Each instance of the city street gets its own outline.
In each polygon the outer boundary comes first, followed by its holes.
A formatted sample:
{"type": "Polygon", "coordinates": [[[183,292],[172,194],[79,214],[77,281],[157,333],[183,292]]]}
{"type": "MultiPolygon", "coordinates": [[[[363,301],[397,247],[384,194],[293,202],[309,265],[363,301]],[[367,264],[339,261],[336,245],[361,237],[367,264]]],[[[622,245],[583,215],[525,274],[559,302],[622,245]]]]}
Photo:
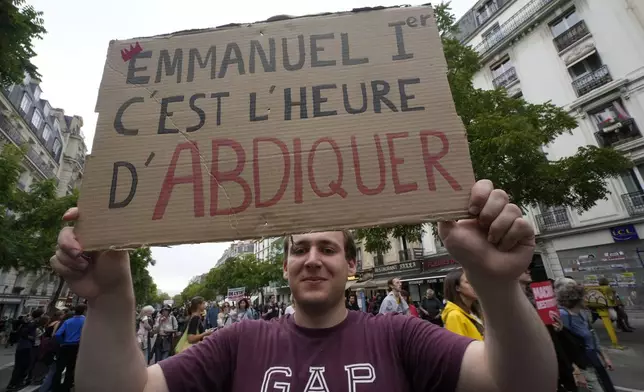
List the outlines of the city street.
{"type": "Polygon", "coordinates": [[[617,332],[619,341],[624,348],[623,350],[611,349],[607,333],[599,321],[594,324],[602,343],[606,348],[607,353],[612,361],[615,368],[611,375],[618,391],[629,392],[637,392],[644,391],[644,378],[642,375],[644,360],[644,312],[634,313],[628,314],[632,325],[636,330],[631,333],[617,332]]]}

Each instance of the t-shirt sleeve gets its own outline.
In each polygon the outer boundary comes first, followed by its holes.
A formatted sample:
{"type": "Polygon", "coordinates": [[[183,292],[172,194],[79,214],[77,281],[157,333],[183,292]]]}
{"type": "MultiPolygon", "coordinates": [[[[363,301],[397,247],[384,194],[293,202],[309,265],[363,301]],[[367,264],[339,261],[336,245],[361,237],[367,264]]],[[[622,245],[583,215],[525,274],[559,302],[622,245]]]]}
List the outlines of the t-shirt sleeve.
{"type": "Polygon", "coordinates": [[[200,321],[198,317],[191,317],[191,318],[188,325],[188,334],[191,335],[195,335],[199,334],[199,323],[200,321]]]}
{"type": "Polygon", "coordinates": [[[232,390],[234,368],[237,361],[236,355],[240,332],[239,323],[217,331],[201,342],[180,353],[158,363],[164,374],[168,388],[170,392],[181,392],[185,391],[198,392],[226,392],[232,390]]]}
{"type": "Polygon", "coordinates": [[[473,339],[457,335],[433,324],[418,318],[402,316],[395,316],[391,318],[394,325],[394,333],[397,337],[403,363],[407,375],[411,377],[412,390],[432,392],[454,392],[457,386],[462,362],[465,351],[473,339]]]}

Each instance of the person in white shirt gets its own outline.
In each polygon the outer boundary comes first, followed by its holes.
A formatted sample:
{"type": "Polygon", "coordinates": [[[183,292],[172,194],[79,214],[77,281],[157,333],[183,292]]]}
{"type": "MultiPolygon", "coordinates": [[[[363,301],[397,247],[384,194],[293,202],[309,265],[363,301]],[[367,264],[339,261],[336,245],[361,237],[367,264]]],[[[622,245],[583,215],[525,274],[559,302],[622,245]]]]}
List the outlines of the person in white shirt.
{"type": "Polygon", "coordinates": [[[175,317],[171,313],[171,308],[165,305],[161,311],[161,315],[157,318],[154,326],[153,331],[158,334],[154,346],[154,353],[156,362],[166,359],[169,355],[172,348],[173,337],[178,330],[178,322],[175,317]]]}
{"type": "Polygon", "coordinates": [[[291,296],[290,301],[291,299],[291,303],[285,310],[285,315],[291,315],[295,313],[295,301],[292,295],[291,296]]]}

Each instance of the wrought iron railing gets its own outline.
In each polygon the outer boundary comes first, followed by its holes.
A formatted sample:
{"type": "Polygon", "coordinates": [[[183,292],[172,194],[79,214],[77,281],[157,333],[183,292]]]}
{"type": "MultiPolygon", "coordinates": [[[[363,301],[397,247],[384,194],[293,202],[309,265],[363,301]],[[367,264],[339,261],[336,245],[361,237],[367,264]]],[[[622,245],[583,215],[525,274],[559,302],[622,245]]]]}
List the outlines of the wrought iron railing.
{"type": "Polygon", "coordinates": [[[480,54],[478,55],[483,55],[497,46],[502,42],[504,38],[523,27],[526,23],[530,21],[534,15],[541,11],[543,7],[558,0],[533,0],[521,9],[500,26],[499,31],[491,34],[473,49],[480,54]]]}
{"type": "Polygon", "coordinates": [[[56,175],[51,168],[43,158],[32,148],[27,151],[27,155],[32,162],[40,169],[47,178],[52,178],[56,175]]]}
{"type": "Polygon", "coordinates": [[[607,65],[604,65],[599,68],[573,81],[572,84],[578,95],[580,97],[592,91],[593,90],[609,83],[613,80],[609,72],[607,65]]]}
{"type": "Polygon", "coordinates": [[[642,135],[637,126],[633,118],[628,118],[609,125],[598,125],[600,131],[596,132],[595,135],[598,142],[601,147],[613,147],[630,141],[642,137],[642,135]],[[617,126],[618,128],[608,132],[604,131],[610,126],[612,127],[617,126]]]}
{"type": "Polygon", "coordinates": [[[0,127],[4,133],[8,135],[11,140],[18,145],[22,145],[25,141],[20,133],[10,122],[4,115],[0,114],[0,127]]]}
{"type": "Polygon", "coordinates": [[[558,36],[554,38],[554,43],[558,51],[562,51],[566,49],[582,39],[584,37],[590,33],[584,21],[582,20],[580,21],[558,36]]]}
{"type": "Polygon", "coordinates": [[[566,209],[562,208],[557,208],[535,216],[537,225],[541,233],[546,232],[553,231],[570,228],[571,227],[571,223],[566,209]]]}
{"type": "Polygon", "coordinates": [[[493,84],[495,88],[503,88],[507,86],[518,79],[515,67],[511,67],[498,76],[493,80],[493,84]]]}
{"type": "Polygon", "coordinates": [[[639,191],[637,192],[633,192],[621,195],[622,199],[627,211],[631,216],[638,215],[644,215],[644,191],[639,191]]]}

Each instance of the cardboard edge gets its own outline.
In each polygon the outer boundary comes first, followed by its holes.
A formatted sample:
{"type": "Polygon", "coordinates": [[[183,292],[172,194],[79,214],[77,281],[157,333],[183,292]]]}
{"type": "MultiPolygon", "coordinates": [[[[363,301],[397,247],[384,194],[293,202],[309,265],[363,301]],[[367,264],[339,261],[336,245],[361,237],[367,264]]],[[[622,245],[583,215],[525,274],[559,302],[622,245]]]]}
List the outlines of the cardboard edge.
{"type": "Polygon", "coordinates": [[[431,8],[433,13],[433,7],[431,3],[411,6],[407,4],[390,6],[379,6],[355,8],[349,11],[331,12],[325,12],[298,16],[294,16],[282,14],[273,16],[265,20],[248,23],[237,23],[235,22],[208,28],[182,30],[174,32],[150,36],[146,36],[134,37],[126,39],[114,39],[110,41],[110,46],[114,43],[121,41],[143,40],[165,38],[172,38],[177,36],[197,34],[215,31],[222,31],[236,28],[249,27],[257,25],[282,21],[287,20],[295,20],[300,19],[333,16],[341,16],[355,14],[361,12],[381,11],[393,9],[414,8],[431,8]]]}
{"type": "MultiPolygon", "coordinates": [[[[416,217],[402,217],[383,220],[376,224],[365,224],[356,226],[352,225],[347,225],[335,227],[317,228],[307,231],[308,233],[327,231],[331,231],[355,229],[367,227],[386,227],[395,225],[406,224],[411,225],[472,218],[466,211],[447,211],[442,213],[434,214],[423,219],[416,217]]],[[[182,241],[157,242],[153,241],[148,243],[130,242],[124,244],[112,245],[105,247],[83,246],[84,251],[131,250],[146,246],[153,247],[168,247],[178,245],[194,244],[233,241],[229,240],[206,241],[202,240],[190,241],[180,240],[182,241]]],[[[276,233],[272,235],[263,235],[259,233],[256,235],[247,235],[236,238],[233,240],[254,240],[262,238],[276,237],[295,234],[299,233],[285,233],[276,233]]],[[[82,246],[82,238],[80,241],[82,246]]]]}

